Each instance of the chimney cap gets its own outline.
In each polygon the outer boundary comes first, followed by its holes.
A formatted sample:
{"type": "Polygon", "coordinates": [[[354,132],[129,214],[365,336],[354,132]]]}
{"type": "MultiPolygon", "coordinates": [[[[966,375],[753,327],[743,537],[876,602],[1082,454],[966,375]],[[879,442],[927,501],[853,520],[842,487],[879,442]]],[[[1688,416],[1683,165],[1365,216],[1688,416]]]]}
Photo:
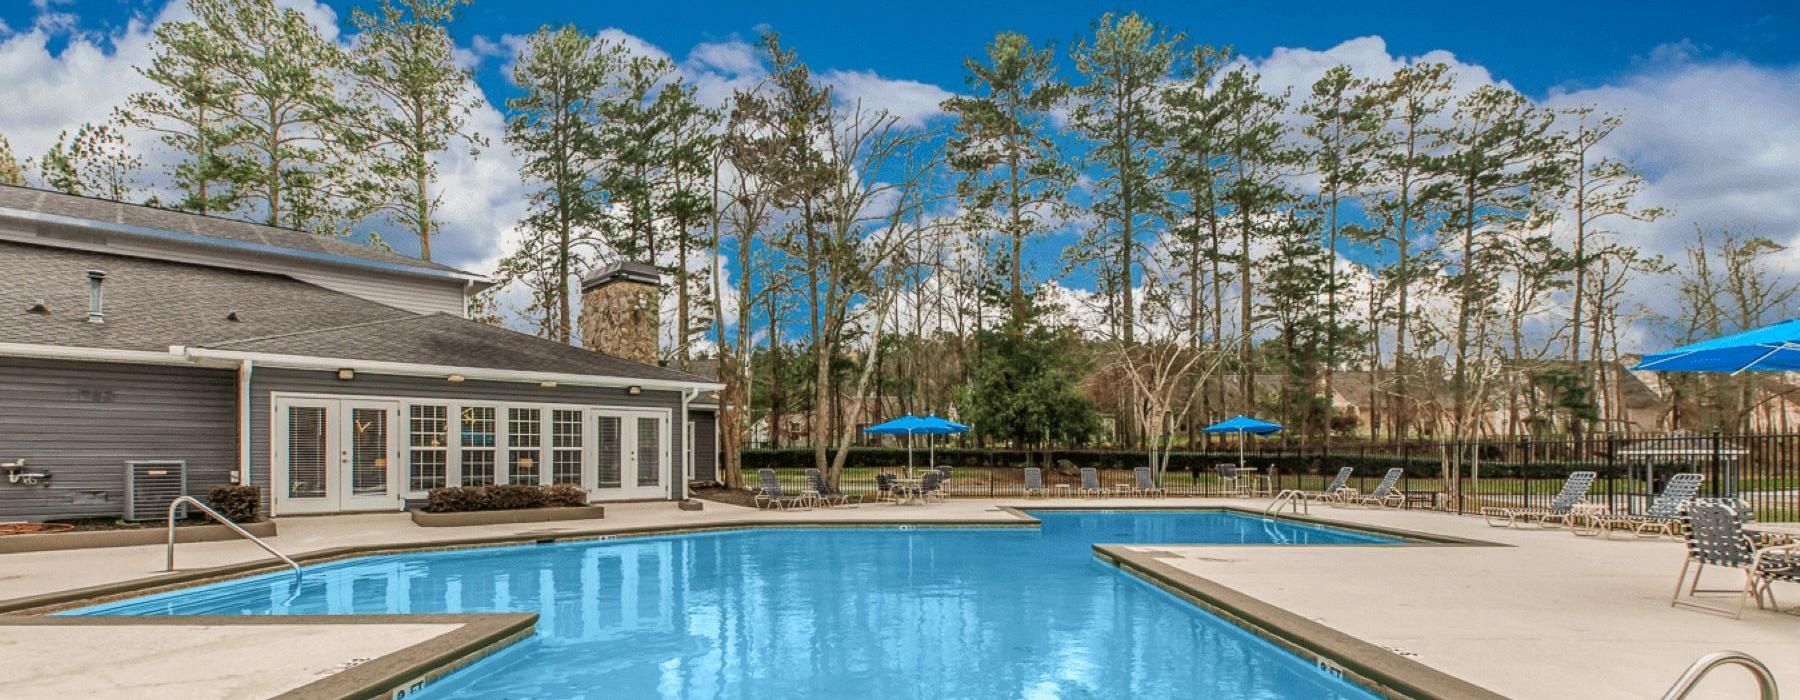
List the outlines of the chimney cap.
{"type": "Polygon", "coordinates": [[[597,287],[616,282],[626,281],[657,285],[661,284],[661,274],[654,266],[647,263],[634,261],[623,261],[608,266],[582,280],[581,288],[584,293],[597,287]]]}

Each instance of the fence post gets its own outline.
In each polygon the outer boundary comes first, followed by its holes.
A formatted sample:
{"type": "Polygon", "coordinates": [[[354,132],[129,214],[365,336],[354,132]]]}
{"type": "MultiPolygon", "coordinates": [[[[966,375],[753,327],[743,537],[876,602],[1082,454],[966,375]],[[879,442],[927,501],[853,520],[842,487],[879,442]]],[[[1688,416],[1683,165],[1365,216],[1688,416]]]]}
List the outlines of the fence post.
{"type": "MultiPolygon", "coordinates": [[[[1606,440],[1606,459],[1605,466],[1607,489],[1607,506],[1609,510],[1616,510],[1615,490],[1614,483],[1617,475],[1614,470],[1616,465],[1614,456],[1616,447],[1615,438],[1609,434],[1606,440]]],[[[1629,502],[1627,511],[1630,511],[1631,506],[1629,502]]]]}
{"type": "Polygon", "coordinates": [[[1718,428],[1714,428],[1711,432],[1711,467],[1713,474],[1713,484],[1712,489],[1714,497],[1727,496],[1733,495],[1735,491],[1735,483],[1727,487],[1720,483],[1726,480],[1729,475],[1725,474],[1720,465],[1722,434],[1718,428]]]}

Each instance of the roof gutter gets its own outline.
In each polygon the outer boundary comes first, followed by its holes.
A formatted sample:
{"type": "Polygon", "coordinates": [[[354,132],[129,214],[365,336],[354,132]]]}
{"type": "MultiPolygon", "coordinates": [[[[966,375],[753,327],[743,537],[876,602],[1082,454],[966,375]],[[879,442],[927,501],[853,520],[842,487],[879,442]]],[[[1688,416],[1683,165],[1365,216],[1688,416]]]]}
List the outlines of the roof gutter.
{"type": "Polygon", "coordinates": [[[283,368],[332,371],[347,368],[372,374],[431,377],[461,376],[467,379],[525,383],[555,382],[560,385],[625,388],[634,386],[649,390],[694,392],[723,390],[723,384],[654,379],[639,379],[594,375],[419,364],[339,358],[273,354],[178,346],[172,346],[169,352],[196,361],[252,361],[260,368],[283,368]]]}
{"type": "Polygon", "coordinates": [[[42,359],[172,365],[192,364],[192,360],[168,351],[150,351],[104,348],[0,342],[0,356],[42,359]]]}
{"type": "Polygon", "coordinates": [[[398,263],[313,251],[308,251],[262,243],[256,243],[125,224],[4,207],[0,207],[0,216],[34,222],[88,229],[214,248],[228,249],[286,258],[294,258],[367,269],[375,269],[430,278],[463,280],[473,284],[489,285],[491,281],[484,276],[467,272],[426,268],[398,263]]]}

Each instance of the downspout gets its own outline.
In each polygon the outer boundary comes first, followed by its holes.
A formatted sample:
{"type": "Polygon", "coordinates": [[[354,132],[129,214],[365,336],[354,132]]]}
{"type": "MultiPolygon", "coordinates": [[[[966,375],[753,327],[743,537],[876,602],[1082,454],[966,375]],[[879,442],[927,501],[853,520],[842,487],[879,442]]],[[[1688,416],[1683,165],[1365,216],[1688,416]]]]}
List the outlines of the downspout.
{"type": "Polygon", "coordinates": [[[682,436],[682,449],[680,456],[682,463],[676,482],[677,486],[675,492],[677,501],[684,501],[688,499],[687,491],[689,478],[689,471],[692,466],[689,462],[689,455],[694,452],[693,446],[687,443],[691,438],[688,431],[689,417],[689,402],[701,392],[699,388],[690,387],[682,390],[682,407],[680,424],[672,431],[682,436]]]}
{"type": "Polygon", "coordinates": [[[238,372],[239,440],[240,485],[254,485],[252,474],[251,437],[252,433],[251,396],[251,381],[254,367],[253,361],[246,359],[240,361],[238,372]]]}

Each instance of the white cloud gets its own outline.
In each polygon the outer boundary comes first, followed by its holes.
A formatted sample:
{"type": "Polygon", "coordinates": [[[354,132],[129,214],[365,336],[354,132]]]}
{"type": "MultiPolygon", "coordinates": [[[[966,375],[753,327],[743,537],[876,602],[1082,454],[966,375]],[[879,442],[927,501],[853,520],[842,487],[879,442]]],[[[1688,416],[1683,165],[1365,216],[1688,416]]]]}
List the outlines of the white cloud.
{"type": "Polygon", "coordinates": [[[821,79],[833,88],[835,96],[842,105],[849,106],[860,104],[863,108],[884,110],[898,119],[900,124],[911,127],[922,126],[927,120],[944,114],[939,105],[953,94],[934,85],[910,80],[884,78],[871,71],[833,70],[820,75],[821,79]]]}

